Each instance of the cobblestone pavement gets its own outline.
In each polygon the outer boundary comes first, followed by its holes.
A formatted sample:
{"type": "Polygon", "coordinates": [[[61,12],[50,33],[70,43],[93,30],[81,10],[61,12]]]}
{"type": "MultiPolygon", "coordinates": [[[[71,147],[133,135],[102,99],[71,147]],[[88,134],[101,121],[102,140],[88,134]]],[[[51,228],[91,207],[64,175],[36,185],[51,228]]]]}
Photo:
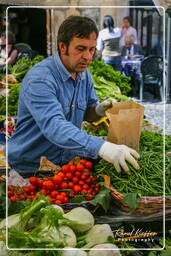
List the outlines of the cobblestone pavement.
{"type": "Polygon", "coordinates": [[[144,105],[145,109],[145,114],[146,120],[162,129],[166,128],[165,129],[165,134],[167,135],[171,135],[171,103],[155,102],[143,102],[142,104],[144,105]]]}

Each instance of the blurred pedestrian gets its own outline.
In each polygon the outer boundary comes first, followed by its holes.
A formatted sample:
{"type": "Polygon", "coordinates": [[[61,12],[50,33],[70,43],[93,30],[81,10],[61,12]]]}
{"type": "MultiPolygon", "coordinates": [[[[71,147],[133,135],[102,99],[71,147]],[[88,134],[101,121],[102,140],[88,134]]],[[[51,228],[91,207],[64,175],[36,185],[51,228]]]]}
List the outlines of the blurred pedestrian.
{"type": "Polygon", "coordinates": [[[104,17],[103,24],[103,29],[99,31],[99,35],[97,41],[97,48],[98,52],[101,52],[102,56],[102,58],[106,64],[111,65],[113,68],[114,69],[118,71],[121,71],[121,55],[120,51],[119,44],[121,33],[121,32],[120,28],[114,26],[114,21],[112,17],[113,16],[107,15],[104,17]]]}

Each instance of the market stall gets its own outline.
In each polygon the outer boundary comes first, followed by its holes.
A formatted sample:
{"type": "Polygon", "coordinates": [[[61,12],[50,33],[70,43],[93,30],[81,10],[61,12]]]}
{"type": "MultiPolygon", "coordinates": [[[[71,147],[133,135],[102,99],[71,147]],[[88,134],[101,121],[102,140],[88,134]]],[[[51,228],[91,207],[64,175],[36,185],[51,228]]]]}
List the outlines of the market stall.
{"type": "MultiPolygon", "coordinates": [[[[10,248],[22,248],[26,249],[16,255],[42,255],[35,252],[26,252],[30,248],[44,248],[49,249],[70,247],[77,248],[74,255],[100,255],[100,251],[94,251],[90,248],[105,248],[102,255],[137,255],[151,255],[142,251],[144,247],[153,249],[153,255],[163,255],[154,251],[164,246],[163,236],[167,236],[166,244],[170,244],[171,194],[171,157],[167,153],[171,151],[171,135],[163,136],[162,131],[144,120],[142,106],[131,100],[127,95],[130,90],[130,79],[112,69],[101,61],[95,60],[89,67],[95,83],[95,88],[100,100],[111,97],[117,101],[113,103],[120,109],[120,105],[124,106],[124,111],[128,112],[124,105],[131,106],[133,134],[125,129],[124,140],[128,136],[126,142],[140,151],[140,158],[138,162],[141,170],[137,171],[129,165],[130,172],[124,172],[118,173],[112,164],[100,159],[95,160],[76,157],[64,165],[60,166],[55,165],[43,156],[40,159],[40,165],[38,169],[24,176],[8,168],[8,182],[7,186],[8,202],[8,244],[10,248]],[[126,251],[127,248],[132,248],[132,251],[126,251]],[[109,249],[113,250],[108,254],[109,249]],[[166,225],[164,230],[164,220],[166,225]],[[140,252],[135,252],[136,248],[140,252]]],[[[10,76],[8,103],[9,116],[16,118],[19,92],[20,85],[23,77],[30,67],[41,60],[43,56],[38,56],[32,60],[21,59],[9,70],[10,76]]],[[[129,121],[128,114],[123,117],[123,110],[117,114],[109,111],[106,117],[95,123],[83,123],[82,127],[88,134],[98,136],[107,139],[111,133],[112,117],[122,121],[121,126],[113,136],[119,140],[123,139],[118,132],[122,129],[125,122],[129,121]]],[[[1,199],[0,203],[1,213],[0,234],[2,245],[5,240],[6,186],[5,170],[1,178],[1,199]]],[[[0,96],[0,115],[5,115],[6,100],[4,96],[0,96]]],[[[47,255],[61,255],[58,250],[53,253],[49,250],[47,255]]],[[[169,254],[171,249],[166,247],[165,252],[169,254]]],[[[4,247],[4,256],[8,254],[4,247]]],[[[62,255],[71,255],[64,251],[62,255]]],[[[11,255],[15,255],[13,250],[11,255]]]]}

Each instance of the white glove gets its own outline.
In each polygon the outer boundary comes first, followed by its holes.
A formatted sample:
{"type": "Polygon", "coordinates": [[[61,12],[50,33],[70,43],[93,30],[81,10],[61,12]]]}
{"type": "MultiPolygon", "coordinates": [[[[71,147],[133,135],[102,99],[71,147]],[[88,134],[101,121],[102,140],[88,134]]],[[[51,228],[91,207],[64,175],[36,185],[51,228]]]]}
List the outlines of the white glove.
{"type": "Polygon", "coordinates": [[[95,109],[97,115],[102,116],[102,117],[106,116],[105,111],[110,108],[112,107],[112,102],[116,102],[115,99],[109,98],[105,100],[97,105],[95,109]]]}
{"type": "Polygon", "coordinates": [[[130,163],[134,168],[138,170],[140,168],[137,162],[133,157],[138,158],[140,157],[138,153],[134,150],[124,145],[119,145],[108,142],[105,142],[101,147],[99,151],[99,156],[105,160],[113,164],[117,172],[120,173],[121,171],[121,166],[125,172],[130,175],[131,174],[126,162],[126,161],[130,163]]]}

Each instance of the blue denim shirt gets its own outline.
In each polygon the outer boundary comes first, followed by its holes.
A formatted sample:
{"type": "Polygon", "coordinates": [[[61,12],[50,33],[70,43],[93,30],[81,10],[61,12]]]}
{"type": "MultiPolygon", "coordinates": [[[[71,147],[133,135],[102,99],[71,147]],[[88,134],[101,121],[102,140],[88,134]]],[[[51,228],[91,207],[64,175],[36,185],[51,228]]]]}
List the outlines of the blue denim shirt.
{"type": "Polygon", "coordinates": [[[98,100],[93,87],[93,82],[88,70],[78,73],[76,80],[72,78],[70,73],[66,70],[58,54],[47,58],[33,67],[26,75],[22,83],[20,90],[18,115],[15,134],[10,139],[8,143],[8,161],[11,167],[18,171],[31,171],[39,167],[40,159],[41,156],[46,156],[48,160],[60,165],[66,163],[76,156],[91,158],[97,158],[99,149],[104,142],[101,138],[89,135],[84,131],[80,130],[81,124],[84,119],[84,115],[87,108],[94,106],[98,104],[98,100]]]}

